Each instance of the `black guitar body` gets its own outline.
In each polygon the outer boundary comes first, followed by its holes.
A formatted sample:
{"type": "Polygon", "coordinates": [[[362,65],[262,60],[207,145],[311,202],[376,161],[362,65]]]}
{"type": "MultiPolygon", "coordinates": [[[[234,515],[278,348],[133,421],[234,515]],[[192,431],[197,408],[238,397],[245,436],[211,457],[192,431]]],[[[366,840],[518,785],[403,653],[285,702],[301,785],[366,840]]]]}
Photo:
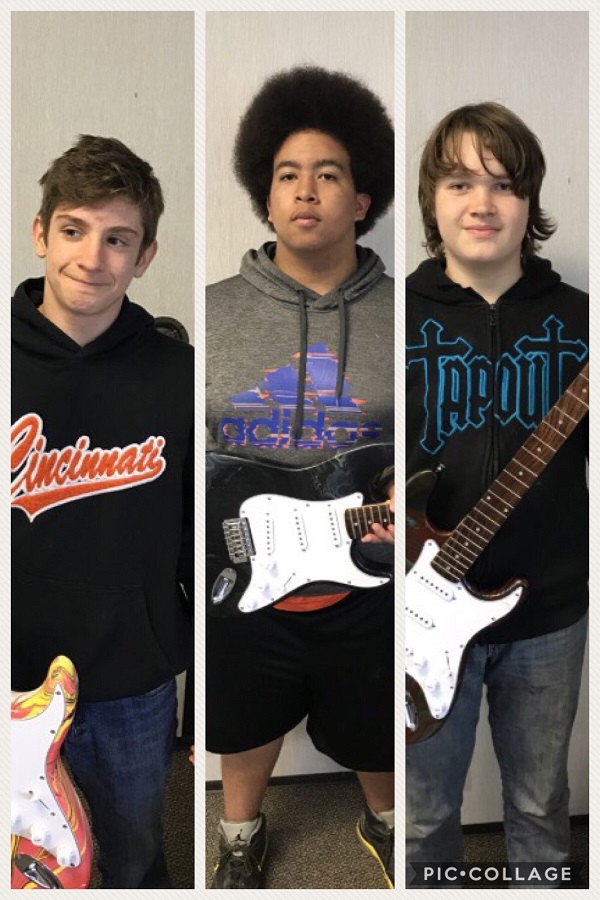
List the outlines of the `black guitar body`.
{"type": "MultiPolygon", "coordinates": [[[[303,501],[318,501],[342,498],[359,491],[364,494],[364,502],[379,502],[382,496],[374,496],[373,483],[382,470],[393,464],[394,454],[393,444],[386,443],[363,446],[338,455],[320,464],[299,468],[238,457],[226,454],[208,453],[206,459],[206,601],[208,614],[219,616],[245,615],[237,605],[251,581],[253,563],[249,560],[240,562],[232,561],[223,528],[224,520],[239,519],[241,506],[244,501],[257,495],[280,495],[303,501]]],[[[373,569],[351,549],[352,557],[362,570],[374,575],[385,575],[388,581],[392,574],[388,566],[384,571],[373,563],[373,569]]],[[[335,574],[332,570],[330,582],[336,586],[335,574]]]]}

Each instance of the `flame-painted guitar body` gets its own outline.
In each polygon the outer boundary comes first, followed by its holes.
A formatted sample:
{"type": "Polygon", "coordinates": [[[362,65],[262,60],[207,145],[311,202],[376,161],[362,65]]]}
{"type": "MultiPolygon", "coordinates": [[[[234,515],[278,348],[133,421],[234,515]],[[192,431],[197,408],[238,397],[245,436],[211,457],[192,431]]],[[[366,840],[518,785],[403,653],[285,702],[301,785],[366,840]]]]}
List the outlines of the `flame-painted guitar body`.
{"type": "Polygon", "coordinates": [[[46,679],[39,689],[27,693],[11,695],[11,886],[15,889],[35,889],[56,888],[79,889],[88,887],[92,862],[92,837],[85,812],[60,757],[60,750],[73,719],[77,697],[78,681],[74,666],[65,656],[59,656],[51,663],[46,679]]]}

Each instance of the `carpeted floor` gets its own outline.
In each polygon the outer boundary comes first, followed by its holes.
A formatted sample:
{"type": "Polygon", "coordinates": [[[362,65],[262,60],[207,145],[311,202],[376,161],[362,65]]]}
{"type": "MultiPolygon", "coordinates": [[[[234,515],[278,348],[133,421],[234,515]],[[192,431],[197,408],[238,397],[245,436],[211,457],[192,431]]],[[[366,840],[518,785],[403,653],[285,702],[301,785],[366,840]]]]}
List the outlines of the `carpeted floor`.
{"type": "MultiPolygon", "coordinates": [[[[359,843],[356,833],[356,823],[362,810],[362,794],[356,781],[309,784],[275,785],[268,789],[263,808],[268,823],[270,843],[266,888],[273,889],[329,888],[334,889],[347,888],[352,889],[387,888],[379,864],[359,843]]],[[[222,791],[208,791],[206,798],[206,887],[210,886],[213,868],[217,860],[218,839],[216,831],[222,808],[222,791]]]]}
{"type": "MultiPolygon", "coordinates": [[[[263,808],[269,825],[270,848],[266,887],[272,889],[304,889],[329,888],[349,889],[386,888],[379,865],[363,848],[356,836],[355,827],[362,808],[361,792],[357,782],[353,780],[312,784],[274,785],[268,789],[263,808]]],[[[501,865],[507,861],[502,832],[496,832],[468,833],[465,838],[466,862],[473,865],[501,865]]],[[[218,840],[216,830],[222,807],[222,792],[214,789],[206,794],[206,886],[209,887],[217,857],[218,840]]],[[[583,883],[573,887],[587,887],[588,822],[579,822],[572,827],[572,859],[582,869],[583,883]]]]}

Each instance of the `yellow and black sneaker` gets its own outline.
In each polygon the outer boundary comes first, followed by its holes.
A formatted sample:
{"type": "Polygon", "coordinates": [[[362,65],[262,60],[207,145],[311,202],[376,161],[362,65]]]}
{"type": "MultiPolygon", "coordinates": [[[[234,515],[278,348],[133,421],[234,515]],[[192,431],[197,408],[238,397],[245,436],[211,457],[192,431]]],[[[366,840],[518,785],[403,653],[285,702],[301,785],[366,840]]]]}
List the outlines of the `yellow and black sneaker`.
{"type": "Polygon", "coordinates": [[[382,821],[374,815],[370,808],[366,807],[357,824],[357,834],[362,844],[377,860],[380,864],[389,888],[394,888],[394,828],[390,828],[382,821]]]}
{"type": "Polygon", "coordinates": [[[268,844],[265,815],[259,814],[260,824],[249,840],[234,839],[230,842],[220,828],[220,857],[214,873],[211,888],[230,889],[247,889],[264,887],[264,868],[268,844]]]}

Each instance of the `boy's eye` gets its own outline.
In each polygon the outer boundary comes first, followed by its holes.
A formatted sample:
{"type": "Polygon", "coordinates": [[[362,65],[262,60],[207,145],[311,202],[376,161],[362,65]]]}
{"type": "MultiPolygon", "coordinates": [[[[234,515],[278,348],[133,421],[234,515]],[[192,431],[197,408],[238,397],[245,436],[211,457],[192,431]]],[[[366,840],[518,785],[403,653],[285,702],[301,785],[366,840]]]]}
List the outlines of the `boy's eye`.
{"type": "Polygon", "coordinates": [[[80,231],[73,227],[65,227],[63,230],[63,234],[67,237],[72,238],[76,237],[80,235],[80,231]]]}
{"type": "Polygon", "coordinates": [[[285,173],[280,176],[280,180],[286,182],[292,181],[295,177],[295,173],[291,172],[287,173],[285,173]]]}
{"type": "Polygon", "coordinates": [[[115,246],[127,246],[127,241],[123,238],[119,236],[115,235],[109,238],[109,243],[115,246]]]}
{"type": "Polygon", "coordinates": [[[335,173],[331,172],[323,172],[320,176],[323,180],[328,181],[336,181],[337,177],[335,173]]]}
{"type": "Polygon", "coordinates": [[[511,182],[500,182],[496,184],[496,189],[500,192],[506,192],[508,193],[513,191],[513,186],[511,182]]]}

